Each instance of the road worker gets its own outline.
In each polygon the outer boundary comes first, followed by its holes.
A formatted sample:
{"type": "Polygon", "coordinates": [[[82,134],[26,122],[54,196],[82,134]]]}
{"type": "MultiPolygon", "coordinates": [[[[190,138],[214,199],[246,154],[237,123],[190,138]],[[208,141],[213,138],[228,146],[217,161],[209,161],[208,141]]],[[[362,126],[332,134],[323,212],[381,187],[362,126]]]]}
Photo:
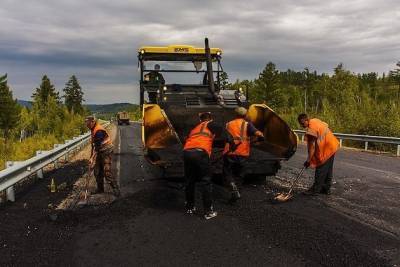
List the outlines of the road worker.
{"type": "Polygon", "coordinates": [[[235,108],[236,118],[226,124],[227,140],[223,153],[223,174],[231,190],[231,201],[234,202],[240,198],[240,193],[236,184],[238,179],[243,179],[243,172],[250,154],[250,138],[253,136],[257,137],[258,141],[264,140],[264,136],[262,132],[257,129],[251,122],[246,120],[247,109],[243,107],[235,108]]]}
{"type": "Polygon", "coordinates": [[[211,157],[214,138],[222,132],[222,128],[215,124],[212,120],[211,112],[204,112],[199,114],[200,123],[191,130],[186,140],[183,151],[185,177],[186,183],[185,194],[186,192],[186,213],[192,214],[196,211],[195,202],[195,187],[196,183],[200,184],[202,192],[202,196],[204,211],[204,215],[207,220],[217,216],[217,212],[213,208],[211,172],[210,157],[211,157]]]}
{"type": "Polygon", "coordinates": [[[335,154],[339,148],[339,142],[329,128],[327,123],[315,118],[311,119],[308,118],[307,114],[300,114],[298,117],[298,122],[306,131],[305,136],[307,144],[308,154],[307,160],[304,163],[304,167],[308,168],[309,167],[315,168],[315,177],[313,186],[304,193],[307,195],[315,195],[319,193],[330,195],[331,191],[330,189],[332,181],[334,158],[335,154]]]}
{"type": "Polygon", "coordinates": [[[120,190],[118,184],[116,180],[112,174],[111,168],[113,149],[113,145],[109,133],[97,122],[93,116],[88,116],[85,120],[86,126],[90,129],[91,133],[91,145],[92,143],[91,156],[89,162],[90,171],[94,171],[94,174],[96,178],[97,185],[97,189],[94,193],[104,193],[104,178],[108,182],[112,189],[115,196],[120,197],[120,190]]]}

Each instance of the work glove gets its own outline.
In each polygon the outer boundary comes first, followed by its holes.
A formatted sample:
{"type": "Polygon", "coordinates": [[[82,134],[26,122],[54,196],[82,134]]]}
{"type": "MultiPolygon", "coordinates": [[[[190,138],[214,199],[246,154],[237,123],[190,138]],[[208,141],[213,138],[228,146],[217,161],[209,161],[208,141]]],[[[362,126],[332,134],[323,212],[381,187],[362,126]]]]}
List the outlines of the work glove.
{"type": "Polygon", "coordinates": [[[305,161],[303,165],[304,165],[305,168],[308,168],[310,166],[310,162],[308,161],[309,160],[305,161]]]}

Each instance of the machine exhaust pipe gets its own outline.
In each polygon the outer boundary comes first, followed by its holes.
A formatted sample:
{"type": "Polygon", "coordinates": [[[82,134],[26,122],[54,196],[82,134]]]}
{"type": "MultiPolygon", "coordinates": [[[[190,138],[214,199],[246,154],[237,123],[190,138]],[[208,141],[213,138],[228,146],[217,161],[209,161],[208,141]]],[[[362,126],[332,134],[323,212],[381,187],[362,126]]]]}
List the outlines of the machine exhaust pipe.
{"type": "Polygon", "coordinates": [[[219,103],[218,93],[216,92],[213,75],[212,62],[211,54],[209,44],[208,38],[205,38],[205,50],[206,58],[207,72],[209,88],[210,93],[214,96],[214,97],[219,103]]]}

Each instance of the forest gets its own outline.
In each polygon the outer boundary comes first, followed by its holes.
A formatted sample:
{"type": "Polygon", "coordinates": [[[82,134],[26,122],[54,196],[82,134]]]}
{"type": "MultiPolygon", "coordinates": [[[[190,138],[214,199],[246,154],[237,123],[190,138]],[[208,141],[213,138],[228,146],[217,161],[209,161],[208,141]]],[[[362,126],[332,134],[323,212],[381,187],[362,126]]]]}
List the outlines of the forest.
{"type": "MultiPolygon", "coordinates": [[[[400,137],[400,62],[394,65],[393,69],[381,75],[375,72],[365,73],[355,73],[345,69],[342,63],[335,67],[332,74],[320,73],[305,68],[301,71],[290,70],[281,71],[270,61],[254,80],[237,80],[231,84],[227,72],[221,75],[221,88],[236,90],[240,88],[249,95],[251,103],[265,103],[282,117],[294,129],[298,129],[297,116],[301,113],[306,113],[311,117],[317,117],[328,123],[333,132],[400,137]]],[[[47,76],[43,76],[40,85],[32,92],[32,103],[29,107],[19,105],[13,95],[7,82],[7,75],[2,75],[0,79],[0,169],[4,168],[6,160],[14,161],[27,159],[34,156],[35,151],[50,149],[56,144],[86,131],[83,121],[85,116],[91,112],[84,106],[83,90],[74,74],[66,83],[61,96],[47,76]]],[[[129,112],[131,119],[139,119],[140,113],[138,105],[124,104],[124,109],[129,112]]],[[[98,114],[100,118],[109,119],[115,114],[115,110],[98,114]]]]}
{"type": "Polygon", "coordinates": [[[7,82],[7,75],[2,75],[0,81],[0,169],[4,168],[6,160],[11,161],[25,160],[33,156],[37,150],[47,150],[52,149],[54,144],[60,143],[68,139],[78,135],[86,131],[83,121],[85,115],[89,112],[82,106],[83,98],[83,92],[76,77],[72,75],[65,85],[62,97],[46,75],[42,76],[41,84],[33,91],[32,98],[32,104],[30,108],[19,105],[17,100],[13,98],[13,95],[7,82]]]}

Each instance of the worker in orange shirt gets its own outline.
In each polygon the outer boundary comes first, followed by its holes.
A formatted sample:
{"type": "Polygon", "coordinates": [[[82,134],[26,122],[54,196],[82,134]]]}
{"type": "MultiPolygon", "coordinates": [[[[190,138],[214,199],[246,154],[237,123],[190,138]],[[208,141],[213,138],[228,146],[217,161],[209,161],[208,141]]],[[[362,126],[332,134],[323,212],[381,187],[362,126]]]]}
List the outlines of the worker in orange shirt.
{"type": "Polygon", "coordinates": [[[331,192],[331,188],[333,172],[334,157],[339,148],[339,142],[329,128],[327,123],[315,118],[311,119],[308,118],[307,114],[300,114],[298,117],[298,122],[306,131],[305,135],[307,144],[308,154],[307,160],[304,163],[304,167],[308,168],[309,167],[315,168],[315,177],[313,186],[304,193],[307,195],[315,195],[320,193],[329,195],[331,192]]]}
{"type": "Polygon", "coordinates": [[[90,159],[89,162],[89,169],[94,172],[97,184],[97,190],[93,193],[104,193],[104,179],[107,181],[113,190],[114,195],[118,197],[120,196],[120,189],[116,177],[112,175],[111,164],[112,164],[113,146],[111,138],[107,130],[103,128],[101,124],[97,122],[93,116],[88,116],[85,120],[86,125],[91,132],[91,142],[92,146],[90,159]]]}
{"type": "Polygon", "coordinates": [[[237,201],[240,197],[240,193],[236,184],[236,183],[239,178],[243,179],[243,172],[250,154],[250,150],[251,146],[250,141],[250,137],[254,136],[258,138],[258,141],[264,141],[264,134],[256,128],[252,123],[246,120],[247,113],[247,109],[243,107],[235,108],[236,118],[230,121],[226,124],[227,140],[223,154],[223,170],[224,176],[230,187],[231,191],[231,197],[230,201],[233,202],[237,201]]]}
{"type": "Polygon", "coordinates": [[[204,218],[209,219],[216,217],[218,213],[213,209],[211,171],[210,158],[212,153],[212,149],[215,136],[221,134],[223,128],[212,122],[211,112],[202,112],[199,115],[200,123],[191,130],[186,140],[183,151],[184,164],[184,168],[186,183],[185,194],[186,192],[186,211],[188,214],[192,214],[196,212],[195,201],[195,187],[196,183],[199,183],[202,191],[203,205],[205,213],[204,218]]]}

